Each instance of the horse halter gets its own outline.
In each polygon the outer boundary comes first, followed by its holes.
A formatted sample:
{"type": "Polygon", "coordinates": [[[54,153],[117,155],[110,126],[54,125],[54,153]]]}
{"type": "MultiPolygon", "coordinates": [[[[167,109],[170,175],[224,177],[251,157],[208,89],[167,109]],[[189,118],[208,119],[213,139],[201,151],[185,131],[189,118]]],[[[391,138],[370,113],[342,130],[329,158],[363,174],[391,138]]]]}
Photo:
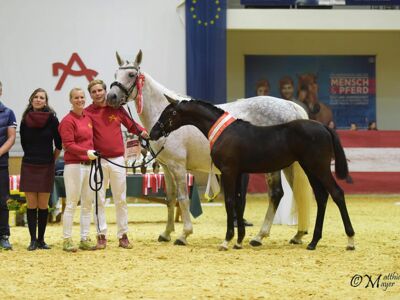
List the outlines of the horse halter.
{"type": "MultiPolygon", "coordinates": [[[[135,88],[139,77],[140,72],[140,68],[139,68],[132,66],[129,66],[125,67],[120,67],[119,70],[127,70],[132,69],[137,71],[137,73],[135,77],[135,79],[131,87],[128,88],[126,87],[121,83],[117,81],[115,81],[110,85],[110,89],[114,86],[116,86],[123,92],[125,96],[124,101],[120,104],[122,105],[126,104],[128,101],[128,99],[131,94],[135,88]]],[[[137,94],[135,97],[136,98],[137,94]]]]}
{"type": "MultiPolygon", "coordinates": [[[[158,125],[160,127],[161,131],[162,134],[165,138],[169,136],[170,132],[166,132],[165,129],[168,126],[164,123],[163,123],[158,120],[156,123],[156,125],[158,125]]],[[[170,128],[171,126],[172,128],[173,122],[172,116],[175,116],[177,113],[177,111],[175,110],[173,110],[172,114],[173,115],[166,120],[166,122],[170,128]]]]}

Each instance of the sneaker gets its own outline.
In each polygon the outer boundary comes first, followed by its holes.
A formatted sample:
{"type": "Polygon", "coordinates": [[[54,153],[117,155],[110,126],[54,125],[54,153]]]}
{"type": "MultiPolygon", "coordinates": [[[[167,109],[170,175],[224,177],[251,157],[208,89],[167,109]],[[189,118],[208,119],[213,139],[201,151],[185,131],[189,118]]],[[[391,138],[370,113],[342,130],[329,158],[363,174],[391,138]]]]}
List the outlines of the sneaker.
{"type": "Polygon", "coordinates": [[[76,252],[77,250],[77,249],[73,244],[73,242],[71,238],[66,238],[65,240],[64,238],[63,245],[63,250],[69,252],[76,252]]]}
{"type": "Polygon", "coordinates": [[[33,251],[37,249],[38,248],[37,241],[35,240],[33,241],[31,241],[30,244],[27,249],[29,251],[33,251]]]}
{"type": "Polygon", "coordinates": [[[51,247],[47,245],[44,241],[43,239],[43,241],[39,241],[35,242],[37,243],[37,248],[40,249],[47,250],[51,249],[51,247]]]}
{"type": "Polygon", "coordinates": [[[128,238],[126,234],[122,234],[124,235],[119,239],[119,247],[121,247],[127,249],[132,249],[133,247],[131,243],[130,243],[128,238]]]}
{"type": "Polygon", "coordinates": [[[97,236],[97,241],[96,248],[97,250],[101,250],[105,249],[107,244],[107,240],[105,236],[101,234],[97,236]]]}
{"type": "Polygon", "coordinates": [[[2,235],[4,236],[0,236],[0,249],[8,250],[12,250],[12,247],[9,241],[9,237],[6,235],[2,235]]]}
{"type": "Polygon", "coordinates": [[[96,245],[93,244],[89,238],[88,238],[84,240],[81,240],[79,245],[79,249],[84,250],[96,250],[96,245]]]}

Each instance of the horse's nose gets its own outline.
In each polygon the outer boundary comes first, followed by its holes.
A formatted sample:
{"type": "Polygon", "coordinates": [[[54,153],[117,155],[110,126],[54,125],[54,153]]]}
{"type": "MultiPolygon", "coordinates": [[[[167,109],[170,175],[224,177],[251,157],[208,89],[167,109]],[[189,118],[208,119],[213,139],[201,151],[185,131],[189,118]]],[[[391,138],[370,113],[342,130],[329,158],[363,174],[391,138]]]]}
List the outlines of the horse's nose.
{"type": "Polygon", "coordinates": [[[109,92],[107,96],[107,101],[111,101],[115,102],[116,98],[117,100],[117,95],[115,93],[111,92],[109,92]]]}
{"type": "Polygon", "coordinates": [[[152,129],[149,135],[151,141],[152,140],[157,140],[159,138],[156,132],[156,129],[152,128],[152,129]]]}
{"type": "Polygon", "coordinates": [[[117,105],[117,97],[116,93],[112,92],[109,92],[107,95],[107,104],[110,106],[115,107],[113,106],[117,105]]]}

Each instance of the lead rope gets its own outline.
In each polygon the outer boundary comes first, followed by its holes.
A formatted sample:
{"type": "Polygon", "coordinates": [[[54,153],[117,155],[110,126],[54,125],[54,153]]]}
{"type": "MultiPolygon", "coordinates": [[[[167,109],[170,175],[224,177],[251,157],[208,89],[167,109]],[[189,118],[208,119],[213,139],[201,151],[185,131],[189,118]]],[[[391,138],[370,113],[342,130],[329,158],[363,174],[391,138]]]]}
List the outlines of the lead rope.
{"type": "MultiPolygon", "coordinates": [[[[99,220],[98,211],[98,191],[100,191],[103,185],[103,173],[101,163],[101,157],[100,153],[96,152],[97,158],[92,161],[91,165],[89,181],[89,185],[92,190],[95,191],[95,211],[97,222],[97,233],[100,234],[99,220]],[[94,187],[92,181],[92,174],[93,175],[93,179],[94,187]]],[[[141,145],[147,150],[151,153],[152,157],[150,160],[144,162],[145,167],[158,156],[160,152],[164,150],[164,144],[156,154],[151,147],[148,139],[145,139],[139,135],[139,140],[141,145]]],[[[126,91],[122,85],[118,84],[118,82],[114,82],[111,87],[115,84],[125,92],[128,96],[133,90],[136,85],[137,89],[137,93],[135,97],[141,96],[142,98],[141,91],[143,84],[144,79],[145,78],[141,77],[140,87],[138,82],[134,83],[131,89],[133,89],[130,93],[126,91]]],[[[116,166],[127,169],[136,168],[142,165],[142,164],[135,166],[133,163],[132,166],[124,166],[117,164],[106,158],[103,159],[116,166]]],[[[133,118],[129,105],[127,104],[129,115],[135,127],[137,132],[141,132],[137,126],[133,118]]]]}
{"type": "MultiPolygon", "coordinates": [[[[137,168],[141,166],[141,164],[137,165],[127,166],[120,165],[112,161],[107,158],[101,156],[100,152],[96,152],[97,158],[94,160],[92,160],[89,178],[89,185],[92,190],[95,191],[95,211],[97,222],[97,231],[100,235],[99,219],[98,212],[98,191],[100,191],[103,185],[103,172],[101,162],[101,158],[112,164],[119,167],[127,169],[133,168],[137,168]],[[93,177],[93,182],[91,181],[93,177]]],[[[160,152],[164,149],[163,145],[160,150],[156,154],[151,149],[152,157],[149,161],[143,161],[146,166],[158,156],[160,152]]],[[[105,192],[106,195],[106,189],[105,192]]],[[[149,147],[151,150],[150,146],[149,147]]]]}
{"type": "MultiPolygon", "coordinates": [[[[110,163],[121,168],[123,168],[128,169],[141,167],[143,164],[128,166],[121,165],[116,163],[112,161],[107,158],[103,157],[101,157],[101,158],[110,163]]],[[[164,145],[158,152],[154,154],[154,157],[153,157],[147,161],[144,161],[144,165],[146,166],[157,157],[160,152],[164,149],[164,145]]]]}
{"type": "Polygon", "coordinates": [[[95,211],[97,223],[97,233],[100,234],[99,218],[98,211],[98,191],[100,191],[103,185],[103,172],[101,164],[101,160],[100,153],[98,153],[97,152],[98,156],[95,160],[92,160],[91,165],[89,180],[89,185],[92,190],[95,191],[95,211]],[[93,171],[94,169],[94,175],[92,177],[93,171]],[[93,178],[93,182],[92,181],[91,178],[93,178]],[[93,184],[91,184],[94,183],[94,187],[93,184]]]}
{"type": "MultiPolygon", "coordinates": [[[[151,153],[152,159],[148,160],[150,161],[145,162],[146,167],[148,163],[153,160],[158,156],[160,152],[164,150],[164,144],[157,153],[155,153],[150,144],[149,140],[147,139],[145,139],[139,135],[139,141],[141,145],[142,146],[151,153]]],[[[139,128],[137,127],[136,123],[133,119],[132,115],[131,110],[128,104],[126,106],[128,107],[129,115],[138,133],[139,132],[140,132],[139,128]]]]}

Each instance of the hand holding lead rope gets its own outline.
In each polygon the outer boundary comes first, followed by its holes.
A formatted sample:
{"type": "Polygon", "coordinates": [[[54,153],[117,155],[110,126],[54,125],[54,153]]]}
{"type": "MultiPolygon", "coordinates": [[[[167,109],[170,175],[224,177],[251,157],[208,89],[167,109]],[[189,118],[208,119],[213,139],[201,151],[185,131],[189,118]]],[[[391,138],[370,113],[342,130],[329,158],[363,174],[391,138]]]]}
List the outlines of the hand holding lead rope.
{"type": "Polygon", "coordinates": [[[98,158],[99,154],[94,150],[87,150],[87,155],[90,160],[94,160],[98,158]]]}
{"type": "Polygon", "coordinates": [[[143,139],[149,140],[150,138],[150,137],[147,131],[145,130],[144,130],[140,133],[140,137],[145,138],[143,139]]]}

